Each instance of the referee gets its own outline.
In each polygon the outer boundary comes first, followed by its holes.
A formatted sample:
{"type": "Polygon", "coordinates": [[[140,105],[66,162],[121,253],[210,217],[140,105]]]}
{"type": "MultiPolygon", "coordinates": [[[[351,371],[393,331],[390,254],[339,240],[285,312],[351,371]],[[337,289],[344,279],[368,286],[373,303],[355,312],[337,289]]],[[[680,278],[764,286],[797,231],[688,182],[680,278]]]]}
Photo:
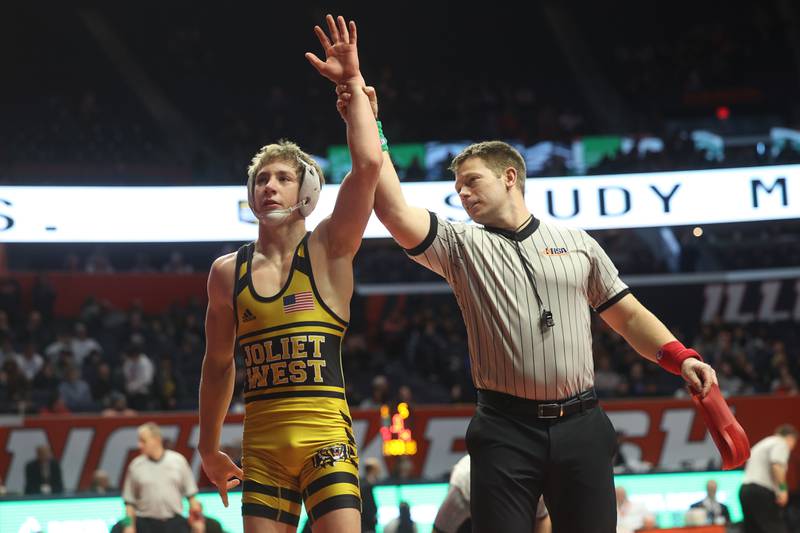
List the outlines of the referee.
{"type": "Polygon", "coordinates": [[[138,443],[141,454],[130,463],[125,478],[122,494],[126,507],[126,513],[124,533],[190,533],[189,523],[182,515],[182,497],[188,497],[190,510],[197,514],[203,510],[195,497],[198,491],[194,476],[188,463],[184,456],[177,452],[164,448],[159,426],[149,421],[138,428],[138,443]]]}
{"type": "MultiPolygon", "coordinates": [[[[465,210],[480,227],[453,222],[406,203],[388,151],[388,142],[382,137],[385,155],[375,199],[376,215],[412,259],[442,276],[453,289],[467,328],[472,377],[478,392],[478,405],[465,437],[471,460],[471,512],[474,532],[533,531],[538,498],[543,494],[556,533],[614,533],[617,515],[611,462],[616,448],[616,435],[593,390],[593,365],[589,310],[596,312],[643,357],[660,364],[705,396],[716,381],[715,373],[694,350],[685,348],[652,313],[642,306],[620,279],[616,268],[595,240],[584,231],[545,223],[531,215],[524,202],[525,162],[517,150],[503,142],[492,141],[470,145],[452,161],[456,189],[465,210]]],[[[337,109],[344,114],[351,96],[344,86],[337,86],[337,109]]],[[[377,100],[373,87],[362,88],[370,98],[377,119],[377,100]]]]}
{"type": "Polygon", "coordinates": [[[494,141],[471,145],[454,159],[455,188],[466,211],[482,227],[451,222],[426,211],[407,206],[389,159],[386,155],[375,201],[376,214],[411,258],[445,278],[452,288],[466,324],[473,380],[478,392],[478,408],[467,430],[466,441],[472,460],[471,478],[473,531],[491,532],[501,523],[506,531],[533,531],[538,498],[543,493],[555,532],[615,532],[616,516],[612,461],[616,448],[616,434],[593,389],[593,366],[590,307],[643,356],[662,365],[705,394],[716,379],[713,371],[695,352],[682,346],[659,320],[634,298],[604,251],[585,231],[544,223],[529,213],[524,203],[525,163],[519,152],[506,143],[494,141]]]}
{"type": "Polygon", "coordinates": [[[743,515],[743,533],[782,533],[787,531],[781,510],[788,503],[787,476],[787,468],[790,455],[798,441],[798,430],[790,424],[783,424],[777,428],[774,434],[765,438],[752,447],[751,455],[746,464],[743,481],[739,494],[743,515]]]}

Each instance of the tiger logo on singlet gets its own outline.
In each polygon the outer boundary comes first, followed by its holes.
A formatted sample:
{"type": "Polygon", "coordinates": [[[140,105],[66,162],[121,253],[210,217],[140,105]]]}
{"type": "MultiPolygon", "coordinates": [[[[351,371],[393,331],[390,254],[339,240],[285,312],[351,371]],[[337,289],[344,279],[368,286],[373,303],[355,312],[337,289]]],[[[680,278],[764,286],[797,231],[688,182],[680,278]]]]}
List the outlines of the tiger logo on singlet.
{"type": "Polygon", "coordinates": [[[242,462],[244,471],[242,515],[258,516],[297,526],[302,502],[312,523],[327,512],[342,508],[361,508],[358,480],[358,460],[350,412],[345,399],[345,387],[341,361],[341,345],[348,323],[338,316],[322,301],[314,282],[306,235],[296,249],[287,281],[277,294],[267,297],[257,294],[252,277],[252,266],[255,243],[246,244],[237,252],[235,272],[234,309],[237,327],[236,348],[244,364],[245,376],[244,394],[245,412],[242,462]]]}

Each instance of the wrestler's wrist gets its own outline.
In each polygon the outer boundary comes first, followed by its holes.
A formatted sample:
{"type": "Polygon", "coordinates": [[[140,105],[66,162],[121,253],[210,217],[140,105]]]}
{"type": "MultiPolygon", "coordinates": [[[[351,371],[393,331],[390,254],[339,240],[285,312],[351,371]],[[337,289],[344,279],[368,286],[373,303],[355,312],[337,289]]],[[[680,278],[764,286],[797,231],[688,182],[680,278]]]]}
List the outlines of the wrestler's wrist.
{"type": "Polygon", "coordinates": [[[364,87],[366,87],[366,81],[360,73],[343,79],[339,81],[341,85],[347,85],[351,90],[358,89],[360,90],[364,87]]]}
{"type": "Polygon", "coordinates": [[[697,359],[702,362],[702,357],[694,350],[690,348],[686,348],[683,344],[676,340],[664,344],[657,352],[656,357],[658,364],[667,371],[676,375],[682,375],[682,367],[686,360],[691,359],[697,359]]]}

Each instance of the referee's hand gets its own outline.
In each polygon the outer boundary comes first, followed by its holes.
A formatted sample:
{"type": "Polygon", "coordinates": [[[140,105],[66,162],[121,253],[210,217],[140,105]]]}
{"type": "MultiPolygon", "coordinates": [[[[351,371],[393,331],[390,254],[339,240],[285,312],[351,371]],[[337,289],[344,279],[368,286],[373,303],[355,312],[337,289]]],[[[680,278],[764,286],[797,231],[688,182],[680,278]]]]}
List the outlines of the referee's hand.
{"type": "Polygon", "coordinates": [[[714,383],[718,385],[716,373],[711,366],[695,358],[686,358],[681,365],[681,372],[682,376],[692,391],[698,394],[701,398],[705,398],[714,383]]]}
{"type": "Polygon", "coordinates": [[[201,455],[203,469],[206,475],[209,479],[217,488],[224,506],[228,508],[228,499],[227,492],[235,487],[239,485],[244,476],[243,470],[234,463],[228,455],[218,450],[209,454],[201,455]]]}

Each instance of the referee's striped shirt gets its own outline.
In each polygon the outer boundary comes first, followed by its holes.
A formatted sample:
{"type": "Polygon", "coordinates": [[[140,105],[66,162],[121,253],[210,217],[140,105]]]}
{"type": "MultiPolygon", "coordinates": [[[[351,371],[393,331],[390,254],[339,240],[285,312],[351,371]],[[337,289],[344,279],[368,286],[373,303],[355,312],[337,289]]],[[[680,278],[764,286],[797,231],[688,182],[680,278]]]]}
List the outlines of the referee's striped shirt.
{"type": "Polygon", "coordinates": [[[533,400],[555,400],[570,397],[593,386],[594,376],[590,324],[590,307],[600,313],[630,292],[610,259],[595,240],[584,231],[543,223],[535,218],[518,232],[451,222],[430,213],[430,231],[421,245],[406,251],[412,259],[444,277],[452,288],[466,324],[473,380],[476,388],[497,391],[533,400]],[[541,310],[525,269],[526,265],[532,275],[544,307],[552,312],[555,325],[549,328],[541,326],[541,310]]]}

